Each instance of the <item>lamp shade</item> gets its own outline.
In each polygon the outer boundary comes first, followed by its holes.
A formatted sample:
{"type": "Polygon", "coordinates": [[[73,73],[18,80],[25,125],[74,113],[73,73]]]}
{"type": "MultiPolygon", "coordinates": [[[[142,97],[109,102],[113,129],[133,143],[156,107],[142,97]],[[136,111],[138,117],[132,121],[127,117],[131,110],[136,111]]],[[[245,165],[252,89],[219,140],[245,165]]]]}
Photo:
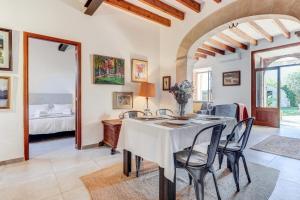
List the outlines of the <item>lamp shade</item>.
{"type": "Polygon", "coordinates": [[[155,97],[156,93],[155,89],[155,85],[154,83],[142,82],[140,86],[139,95],[139,96],[148,97],[155,97]]]}

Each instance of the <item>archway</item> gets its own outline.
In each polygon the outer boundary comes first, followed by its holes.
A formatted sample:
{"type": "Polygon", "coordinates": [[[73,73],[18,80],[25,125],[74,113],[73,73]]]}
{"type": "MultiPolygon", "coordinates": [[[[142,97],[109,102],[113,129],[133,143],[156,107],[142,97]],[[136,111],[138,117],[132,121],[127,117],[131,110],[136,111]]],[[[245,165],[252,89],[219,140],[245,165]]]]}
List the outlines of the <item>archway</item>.
{"type": "Polygon", "coordinates": [[[240,19],[252,16],[265,15],[273,14],[276,15],[283,15],[287,18],[297,21],[299,21],[300,17],[300,1],[294,0],[287,1],[277,0],[236,0],[236,1],[218,10],[210,15],[200,22],[185,36],[180,45],[177,53],[176,72],[176,80],[179,81],[186,79],[188,76],[187,71],[188,63],[188,54],[189,50],[196,41],[211,31],[227,23],[237,19],[240,19]]]}

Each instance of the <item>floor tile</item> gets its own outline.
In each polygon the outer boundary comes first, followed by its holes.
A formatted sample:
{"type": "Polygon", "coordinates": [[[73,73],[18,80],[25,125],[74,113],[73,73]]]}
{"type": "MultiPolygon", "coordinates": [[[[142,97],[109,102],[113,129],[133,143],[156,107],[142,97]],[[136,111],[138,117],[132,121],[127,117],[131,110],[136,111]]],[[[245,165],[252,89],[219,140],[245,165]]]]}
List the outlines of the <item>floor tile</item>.
{"type": "Polygon", "coordinates": [[[76,167],[61,171],[55,173],[61,192],[64,192],[72,190],[72,189],[84,186],[81,180],[80,181],[80,177],[96,171],[100,169],[99,168],[94,161],[90,161],[88,162],[76,167]]]}
{"type": "Polygon", "coordinates": [[[262,152],[253,150],[251,149],[246,149],[244,152],[245,158],[246,156],[247,161],[263,165],[267,165],[273,160],[277,157],[276,155],[262,152]]]}
{"type": "Polygon", "coordinates": [[[89,193],[85,187],[81,187],[77,188],[73,190],[63,193],[63,196],[64,200],[91,200],[91,198],[89,193]]]}
{"type": "Polygon", "coordinates": [[[2,175],[0,181],[0,188],[2,188],[6,185],[10,184],[14,184],[30,180],[44,175],[48,175],[52,173],[52,167],[50,161],[45,159],[35,159],[28,161],[9,165],[2,171],[2,175]]]}
{"type": "Polygon", "coordinates": [[[300,184],[299,184],[289,181],[283,179],[279,179],[275,188],[275,189],[270,198],[270,200],[299,200],[300,198],[300,194],[299,187],[300,189],[300,184]]]}
{"type": "Polygon", "coordinates": [[[45,198],[46,199],[41,199],[44,200],[64,200],[62,195],[60,194],[61,195],[57,195],[45,198]]]}
{"type": "Polygon", "coordinates": [[[0,190],[0,195],[2,198],[2,195],[6,197],[6,200],[11,200],[9,199],[18,200],[30,200],[39,200],[43,199],[60,194],[60,190],[59,189],[58,184],[54,175],[47,175],[32,180],[17,184],[9,185],[5,187],[0,190]]]}

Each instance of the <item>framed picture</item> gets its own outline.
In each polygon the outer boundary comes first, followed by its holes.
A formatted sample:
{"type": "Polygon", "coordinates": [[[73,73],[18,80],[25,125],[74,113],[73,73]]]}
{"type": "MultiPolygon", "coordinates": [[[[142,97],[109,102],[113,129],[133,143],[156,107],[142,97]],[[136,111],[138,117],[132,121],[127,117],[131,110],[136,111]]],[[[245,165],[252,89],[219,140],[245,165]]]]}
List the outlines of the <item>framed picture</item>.
{"type": "Polygon", "coordinates": [[[113,92],[113,109],[132,109],[133,107],[133,92],[113,92]]]}
{"type": "Polygon", "coordinates": [[[8,77],[0,76],[0,109],[9,109],[10,107],[10,77],[8,77]]]}
{"type": "Polygon", "coordinates": [[[124,85],[125,83],[125,77],[124,73],[125,69],[125,60],[123,59],[99,55],[93,55],[93,63],[94,79],[94,83],[97,84],[107,84],[120,85],[124,85]]]}
{"type": "Polygon", "coordinates": [[[169,91],[171,86],[171,76],[163,76],[162,80],[163,88],[164,91],[169,91]]]}
{"type": "Polygon", "coordinates": [[[11,30],[0,28],[0,70],[11,71],[12,71],[12,30],[11,30]]]}
{"type": "Polygon", "coordinates": [[[132,82],[147,82],[148,80],[148,62],[143,60],[132,59],[132,65],[131,74],[132,82]]]}
{"type": "Polygon", "coordinates": [[[237,86],[241,84],[240,75],[240,71],[233,71],[229,72],[224,72],[223,75],[223,86],[237,86]]]}

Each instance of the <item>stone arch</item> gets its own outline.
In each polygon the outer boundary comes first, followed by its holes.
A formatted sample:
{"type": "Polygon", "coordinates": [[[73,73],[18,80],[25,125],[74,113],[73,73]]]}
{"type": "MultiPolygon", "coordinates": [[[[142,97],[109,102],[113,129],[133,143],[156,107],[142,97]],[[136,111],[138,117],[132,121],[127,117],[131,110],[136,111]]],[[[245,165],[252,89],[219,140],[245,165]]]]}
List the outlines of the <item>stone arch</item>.
{"type": "Polygon", "coordinates": [[[286,1],[280,0],[236,0],[236,1],[216,11],[202,20],[193,28],[189,32],[184,38],[181,43],[177,52],[176,67],[176,80],[179,81],[186,79],[188,75],[187,72],[187,60],[188,52],[192,45],[200,38],[209,32],[231,21],[243,18],[260,15],[267,15],[271,14],[280,15],[290,16],[290,18],[294,20],[299,21],[300,17],[300,0],[290,0],[286,1]]]}

